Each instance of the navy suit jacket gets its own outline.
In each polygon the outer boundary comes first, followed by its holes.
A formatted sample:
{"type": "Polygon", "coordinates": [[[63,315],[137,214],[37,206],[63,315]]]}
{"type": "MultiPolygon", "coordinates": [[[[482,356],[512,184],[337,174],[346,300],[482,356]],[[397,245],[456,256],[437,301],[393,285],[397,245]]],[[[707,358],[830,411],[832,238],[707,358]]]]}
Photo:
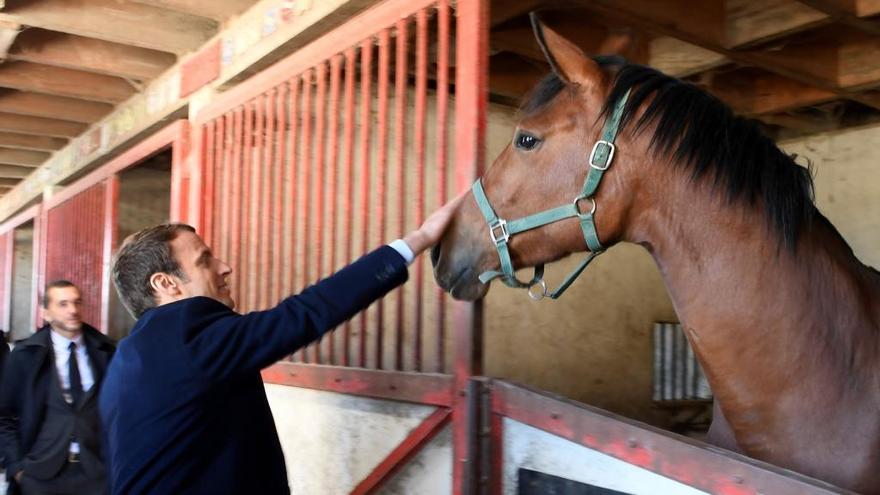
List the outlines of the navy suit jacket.
{"type": "Polygon", "coordinates": [[[112,494],[289,494],[285,462],[259,371],[313,341],[407,280],[406,261],[392,248],[385,246],[367,255],[332,276],[287,299],[273,309],[241,315],[212,299],[199,296],[150,309],[139,319],[130,336],[121,342],[103,382],[100,398],[100,410],[107,437],[107,460],[112,494]]]}

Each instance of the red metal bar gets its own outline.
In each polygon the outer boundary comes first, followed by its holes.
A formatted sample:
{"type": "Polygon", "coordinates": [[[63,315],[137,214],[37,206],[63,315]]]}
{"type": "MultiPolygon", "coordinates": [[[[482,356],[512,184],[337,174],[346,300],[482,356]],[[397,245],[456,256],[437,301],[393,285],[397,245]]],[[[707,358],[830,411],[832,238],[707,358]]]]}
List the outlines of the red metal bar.
{"type": "Polygon", "coordinates": [[[490,447],[490,461],[491,465],[489,475],[489,492],[493,495],[502,495],[503,491],[504,451],[504,425],[503,416],[496,414],[492,414],[488,411],[484,411],[485,414],[491,414],[490,447]]]}
{"type": "Polygon", "coordinates": [[[40,210],[38,215],[34,217],[34,232],[33,251],[35,255],[32,268],[33,274],[33,280],[38,281],[32,288],[31,298],[33,311],[32,315],[31,326],[36,327],[38,323],[40,303],[39,302],[39,296],[41,288],[45,286],[46,280],[46,271],[48,251],[47,248],[47,239],[49,219],[49,210],[45,202],[40,210]]]}
{"type": "Polygon", "coordinates": [[[446,426],[450,418],[450,411],[444,407],[435,411],[419,425],[411,431],[405,439],[363,480],[352,490],[351,495],[365,495],[375,493],[403,467],[446,426]]]}
{"type": "Polygon", "coordinates": [[[204,151],[203,157],[204,163],[200,164],[202,168],[203,182],[203,192],[201,200],[203,209],[203,221],[201,231],[206,243],[213,248],[215,239],[214,234],[214,219],[216,187],[216,174],[217,168],[216,164],[217,156],[216,135],[217,131],[216,121],[210,121],[202,129],[202,138],[201,140],[204,151]]]}
{"type": "MultiPolygon", "coordinates": [[[[373,44],[372,39],[368,38],[362,42],[360,47],[361,61],[361,80],[360,96],[361,108],[360,131],[360,172],[360,222],[362,230],[362,242],[360,254],[365,254],[369,248],[369,198],[371,170],[370,155],[370,127],[372,99],[372,52],[373,44]]],[[[364,311],[359,315],[360,325],[359,358],[359,367],[367,367],[367,349],[369,316],[369,309],[364,311]]]]}
{"type": "Polygon", "coordinates": [[[736,454],[720,450],[689,438],[673,434],[596,408],[510,383],[494,380],[492,384],[492,408],[495,413],[548,432],[589,448],[709,493],[737,495],[754,494],[786,494],[840,493],[838,489],[819,481],[736,454]]]}
{"type": "MultiPolygon", "coordinates": [[[[311,154],[313,150],[311,134],[312,104],[311,100],[312,90],[312,70],[310,69],[303,73],[302,85],[303,97],[301,112],[302,138],[300,145],[299,160],[301,184],[299,188],[300,205],[299,213],[302,217],[302,228],[300,258],[302,264],[300,273],[301,277],[300,290],[304,289],[311,281],[311,267],[309,262],[311,242],[311,210],[309,205],[311,185],[311,154]]],[[[309,362],[307,349],[303,349],[301,354],[304,362],[309,362]]]]}
{"type": "MultiPolygon", "coordinates": [[[[314,253],[312,263],[315,270],[315,281],[325,275],[323,262],[325,249],[324,240],[325,221],[324,214],[325,166],[326,106],[326,88],[327,70],[326,63],[321,62],[315,69],[316,78],[315,123],[315,144],[314,178],[312,191],[315,221],[314,230],[314,253]]],[[[313,344],[315,363],[321,364],[323,360],[321,353],[323,340],[313,344]]]]}
{"type": "MultiPolygon", "coordinates": [[[[447,159],[449,80],[448,82],[449,57],[450,18],[448,0],[439,0],[437,5],[438,13],[437,20],[438,24],[437,55],[437,134],[436,158],[437,166],[437,192],[438,206],[445,203],[448,195],[447,184],[447,159]]],[[[446,368],[446,294],[438,285],[435,289],[437,304],[436,336],[437,340],[437,361],[436,372],[444,372],[446,368]]]]}
{"type": "MultiPolygon", "coordinates": [[[[456,45],[456,56],[455,161],[456,191],[465,191],[482,172],[485,149],[486,112],[488,101],[488,68],[489,0],[460,0],[457,4],[456,45]]],[[[473,376],[482,374],[482,312],[480,303],[465,303],[457,302],[454,306],[454,363],[455,391],[466,393],[468,380],[473,376]]],[[[466,482],[477,467],[466,460],[475,455],[470,450],[467,427],[468,412],[466,398],[460,397],[454,407],[453,444],[453,489],[455,495],[460,495],[467,489],[466,482]]]]}
{"type": "MultiPolygon", "coordinates": [[[[407,67],[407,19],[399,19],[396,23],[395,111],[395,162],[398,193],[398,214],[397,231],[400,236],[405,235],[405,206],[407,197],[405,176],[406,116],[407,94],[407,80],[408,76],[407,67]]],[[[395,362],[394,369],[401,371],[404,367],[403,357],[405,316],[404,297],[404,288],[397,288],[395,338],[395,362]]]]}
{"type": "MultiPolygon", "coordinates": [[[[347,239],[345,243],[345,262],[350,262],[352,258],[352,198],[352,181],[354,153],[355,83],[355,59],[356,53],[354,48],[350,48],[345,51],[345,79],[344,83],[345,105],[345,111],[343,133],[344,138],[343,153],[343,168],[342,172],[343,188],[343,206],[342,211],[343,225],[342,230],[347,239]]],[[[342,364],[348,367],[351,363],[351,321],[345,321],[343,328],[344,343],[342,364]]]]}
{"type": "MultiPolygon", "coordinates": [[[[285,102],[287,86],[283,84],[279,87],[276,99],[276,115],[277,123],[275,140],[274,183],[273,193],[274,205],[272,209],[275,215],[273,226],[274,233],[273,242],[272,274],[273,280],[272,300],[274,304],[288,295],[283,292],[282,285],[283,272],[282,266],[285,232],[284,228],[285,210],[285,200],[282,194],[285,168],[285,159],[287,147],[286,136],[287,127],[285,102]]],[[[287,202],[292,198],[288,197],[287,202]]]]}
{"type": "Polygon", "coordinates": [[[224,233],[229,239],[229,264],[234,272],[230,278],[232,290],[239,305],[239,309],[243,309],[245,296],[241,279],[241,249],[240,240],[241,236],[242,200],[242,172],[241,165],[242,161],[243,121],[244,110],[240,107],[234,111],[232,158],[231,194],[228,201],[231,217],[230,229],[224,233]]]}
{"type": "Polygon", "coordinates": [[[14,264],[14,229],[2,234],[2,242],[5,255],[2,261],[3,265],[3,277],[0,283],[2,283],[3,291],[2,308],[3,316],[0,322],[7,331],[11,331],[12,284],[14,264]]]}
{"type": "MultiPolygon", "coordinates": [[[[387,179],[388,130],[389,66],[390,62],[389,49],[391,33],[389,28],[379,31],[378,40],[379,59],[378,66],[378,94],[377,127],[378,139],[376,181],[375,190],[377,198],[377,209],[375,215],[378,225],[379,243],[383,242],[386,234],[387,226],[385,207],[387,179]]],[[[375,369],[384,369],[384,300],[380,299],[376,304],[376,334],[375,369]]]]}
{"type": "Polygon", "coordinates": [[[103,210],[103,243],[101,285],[101,311],[100,330],[105,334],[109,332],[110,318],[110,299],[112,287],[111,278],[112,256],[117,244],[118,225],[119,189],[119,176],[114,174],[106,180],[103,210]]]}
{"type": "Polygon", "coordinates": [[[254,310],[262,309],[260,302],[261,287],[266,285],[263,278],[263,263],[261,256],[260,241],[262,237],[263,217],[265,210],[260,213],[264,191],[263,186],[264,174],[265,136],[264,132],[265,124],[266,95],[260,95],[254,101],[254,143],[251,155],[252,164],[251,169],[251,185],[250,190],[251,198],[248,205],[249,211],[249,228],[250,232],[244,244],[248,247],[248,253],[249,262],[247,270],[247,276],[249,287],[249,307],[254,310]]]}
{"type": "Polygon", "coordinates": [[[273,217],[277,215],[278,211],[272,209],[272,203],[274,187],[273,175],[275,171],[273,154],[275,150],[274,142],[275,134],[275,103],[277,90],[273,88],[267,94],[264,102],[266,113],[264,155],[262,166],[263,175],[260,184],[260,196],[262,204],[258,216],[258,220],[260,228],[260,267],[259,272],[261,280],[259,281],[260,295],[258,302],[258,308],[263,309],[270,307],[270,292],[273,287],[272,279],[276,269],[273,265],[271,258],[272,235],[273,217]]]}
{"type": "MultiPolygon", "coordinates": [[[[415,100],[415,133],[414,140],[416,159],[415,169],[416,173],[415,216],[415,225],[421,225],[424,219],[424,210],[426,154],[425,147],[426,136],[425,119],[427,96],[427,88],[428,14],[425,8],[416,13],[416,77],[415,100]]],[[[415,292],[414,339],[414,365],[416,371],[422,371],[423,321],[423,301],[422,297],[424,281],[424,259],[415,262],[415,283],[413,288],[415,292]]]]}
{"type": "Polygon", "coordinates": [[[300,77],[293,77],[288,81],[289,95],[289,102],[290,130],[286,145],[290,150],[289,162],[287,167],[288,177],[288,188],[286,196],[285,211],[284,215],[290,222],[289,232],[294,238],[289,240],[289,252],[285,254],[289,264],[289,272],[284,281],[284,292],[290,294],[296,292],[297,288],[295,281],[301,274],[297,272],[298,265],[296,261],[299,254],[296,238],[299,212],[294,209],[294,205],[299,201],[300,194],[297,188],[299,177],[297,170],[298,162],[297,141],[299,132],[298,109],[300,97],[299,87],[300,77]]]}
{"type": "Polygon", "coordinates": [[[280,362],[261,371],[264,382],[327,391],[359,396],[429,405],[448,407],[454,402],[452,391],[453,379],[451,375],[374,370],[345,367],[280,362]]]}
{"type": "MultiPolygon", "coordinates": [[[[324,273],[330,274],[336,269],[337,259],[336,253],[337,249],[337,214],[335,207],[337,200],[338,136],[339,106],[341,70],[342,56],[334,55],[330,61],[330,85],[329,108],[329,156],[327,162],[327,177],[325,181],[327,189],[329,232],[329,240],[326,247],[329,251],[328,261],[329,266],[324,273]]],[[[337,364],[335,342],[337,338],[336,331],[326,337],[328,360],[328,364],[337,364]]]]}
{"type": "MultiPolygon", "coordinates": [[[[219,203],[220,215],[220,233],[217,244],[221,254],[221,258],[232,267],[232,262],[230,250],[230,239],[232,203],[233,153],[233,144],[234,140],[233,131],[233,113],[231,112],[222,117],[223,139],[222,185],[222,199],[219,203]]],[[[232,280],[238,275],[234,273],[232,280]]],[[[237,293],[233,294],[237,297],[237,293]]]]}
{"type": "Polygon", "coordinates": [[[254,136],[254,102],[250,101],[244,107],[243,137],[242,156],[242,180],[241,213],[242,222],[239,226],[240,230],[234,233],[238,239],[240,255],[237,279],[241,285],[241,291],[242,311],[253,311],[252,296],[253,289],[250,283],[250,274],[252,273],[250,251],[252,235],[252,203],[251,195],[254,173],[253,158],[254,136]],[[246,231],[247,235],[241,235],[246,231]]]}

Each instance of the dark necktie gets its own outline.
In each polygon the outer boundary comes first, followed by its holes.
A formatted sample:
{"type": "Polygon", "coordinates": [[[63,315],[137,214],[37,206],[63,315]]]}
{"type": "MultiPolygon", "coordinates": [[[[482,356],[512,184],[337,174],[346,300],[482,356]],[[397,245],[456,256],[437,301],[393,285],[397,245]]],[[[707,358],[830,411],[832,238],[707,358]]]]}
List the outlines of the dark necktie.
{"type": "Polygon", "coordinates": [[[74,404],[78,404],[83,394],[83,390],[81,378],[78,366],[78,361],[76,351],[76,344],[72,341],[69,346],[70,352],[69,367],[70,391],[74,404]]]}

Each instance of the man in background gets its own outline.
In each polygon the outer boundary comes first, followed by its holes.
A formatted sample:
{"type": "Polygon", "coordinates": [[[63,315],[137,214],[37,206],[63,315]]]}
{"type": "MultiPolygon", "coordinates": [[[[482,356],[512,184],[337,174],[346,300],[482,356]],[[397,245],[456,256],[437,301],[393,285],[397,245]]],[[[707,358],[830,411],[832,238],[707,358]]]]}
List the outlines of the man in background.
{"type": "Polygon", "coordinates": [[[32,336],[19,342],[8,356],[0,386],[0,442],[11,493],[34,494],[82,495],[103,494],[107,492],[106,471],[102,454],[102,434],[98,412],[98,393],[103,376],[115,349],[113,342],[81,319],[82,302],[80,289],[67,280],[58,280],[48,284],[43,295],[43,316],[47,323],[32,336]]]}

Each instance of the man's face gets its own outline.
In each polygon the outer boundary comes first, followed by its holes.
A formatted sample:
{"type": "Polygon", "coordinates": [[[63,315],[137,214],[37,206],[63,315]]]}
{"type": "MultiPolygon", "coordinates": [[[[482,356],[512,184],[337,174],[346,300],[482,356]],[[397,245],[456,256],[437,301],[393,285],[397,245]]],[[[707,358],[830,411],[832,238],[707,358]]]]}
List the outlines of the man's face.
{"type": "Polygon", "coordinates": [[[217,300],[230,308],[234,308],[235,303],[231,296],[227,278],[231,273],[231,268],[224,262],[216,258],[211,251],[197,234],[182,230],[170,244],[172,255],[176,260],[187,277],[188,281],[178,280],[183,298],[203,296],[217,300]]]}
{"type": "Polygon", "coordinates": [[[80,291],[75,287],[55,287],[49,289],[47,293],[47,305],[44,309],[44,317],[50,324],[53,328],[70,332],[78,332],[82,326],[81,311],[82,307],[82,303],[80,291]]]}

